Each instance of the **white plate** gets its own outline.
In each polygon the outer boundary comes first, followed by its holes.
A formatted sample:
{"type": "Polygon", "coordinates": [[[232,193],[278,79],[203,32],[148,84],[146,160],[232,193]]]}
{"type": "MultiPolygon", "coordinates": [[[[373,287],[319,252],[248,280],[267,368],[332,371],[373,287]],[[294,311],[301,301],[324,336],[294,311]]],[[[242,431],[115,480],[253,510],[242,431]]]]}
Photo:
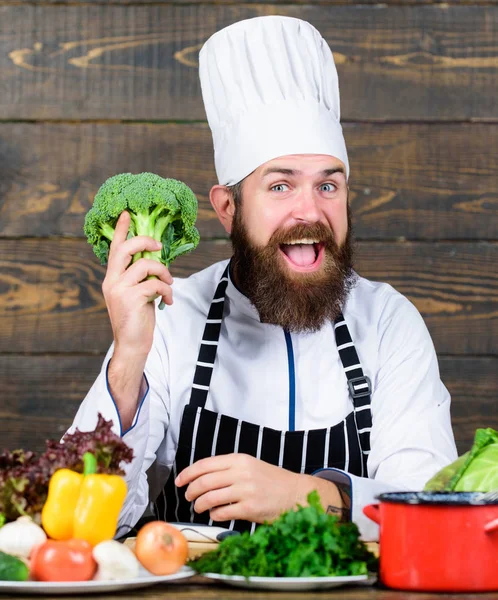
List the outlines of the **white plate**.
{"type": "Polygon", "coordinates": [[[212,580],[219,581],[232,586],[250,589],[261,589],[281,591],[298,591],[324,589],[348,585],[371,585],[376,581],[376,577],[371,575],[345,576],[317,577],[252,577],[246,578],[242,576],[234,576],[211,573],[202,574],[202,576],[212,580]]]}
{"type": "Polygon", "coordinates": [[[30,581],[22,582],[0,581],[0,594],[10,593],[14,594],[53,595],[75,595],[108,592],[123,590],[128,590],[146,587],[161,583],[171,582],[181,580],[192,576],[196,573],[189,567],[184,567],[175,574],[164,576],[154,576],[144,569],[142,570],[137,578],[125,580],[107,581],[96,581],[92,580],[88,581],[66,582],[44,582],[30,581]]]}

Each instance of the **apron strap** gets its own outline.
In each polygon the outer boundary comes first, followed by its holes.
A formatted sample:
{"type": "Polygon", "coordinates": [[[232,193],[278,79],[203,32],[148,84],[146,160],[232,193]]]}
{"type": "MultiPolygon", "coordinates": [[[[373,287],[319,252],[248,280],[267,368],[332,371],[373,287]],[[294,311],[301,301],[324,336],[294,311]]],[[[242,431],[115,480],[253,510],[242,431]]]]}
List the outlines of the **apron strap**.
{"type": "Polygon", "coordinates": [[[219,282],[214,295],[209,311],[200,346],[192,387],[190,399],[190,403],[196,407],[204,407],[207,399],[217,351],[223,317],[225,302],[225,296],[228,279],[229,265],[227,265],[219,282]]]}
{"type": "Polygon", "coordinates": [[[350,395],[353,400],[355,420],[364,462],[364,467],[366,470],[366,463],[370,449],[370,434],[372,427],[371,404],[371,398],[372,388],[370,378],[364,375],[355,346],[343,315],[341,313],[334,322],[334,328],[337,347],[347,380],[350,395]]]}
{"type": "MultiPolygon", "coordinates": [[[[354,406],[354,415],[365,467],[370,448],[370,432],[372,427],[371,406],[371,394],[372,390],[370,379],[364,375],[354,344],[343,315],[339,314],[334,323],[334,329],[337,347],[347,380],[349,390],[354,406]]],[[[207,399],[217,351],[224,311],[226,289],[228,282],[229,265],[227,265],[217,287],[211,304],[202,338],[193,381],[190,399],[190,404],[196,407],[204,407],[207,399]]]]}

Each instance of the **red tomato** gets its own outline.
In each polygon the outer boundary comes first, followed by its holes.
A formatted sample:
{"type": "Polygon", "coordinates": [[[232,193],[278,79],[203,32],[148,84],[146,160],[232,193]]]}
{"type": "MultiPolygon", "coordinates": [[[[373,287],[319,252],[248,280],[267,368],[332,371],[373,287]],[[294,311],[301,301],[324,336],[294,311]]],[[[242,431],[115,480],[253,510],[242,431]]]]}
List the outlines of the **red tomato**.
{"type": "Polygon", "coordinates": [[[175,573],[186,563],[188,556],[188,543],[185,537],[179,530],[165,522],[161,521],[154,521],[148,523],[140,529],[137,535],[135,549],[135,554],[142,565],[148,570],[155,575],[167,575],[175,573]]]}
{"type": "Polygon", "coordinates": [[[65,541],[48,540],[34,549],[31,556],[31,576],[38,581],[83,581],[90,580],[96,572],[97,564],[92,555],[92,546],[84,540],[73,539],[65,541]]]}

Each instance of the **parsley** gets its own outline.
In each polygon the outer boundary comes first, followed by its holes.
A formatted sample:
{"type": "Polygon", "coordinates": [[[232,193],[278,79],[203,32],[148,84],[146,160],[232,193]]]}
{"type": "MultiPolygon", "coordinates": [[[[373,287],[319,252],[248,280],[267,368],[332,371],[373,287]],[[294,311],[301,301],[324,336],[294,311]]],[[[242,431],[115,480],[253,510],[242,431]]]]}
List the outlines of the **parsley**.
{"type": "Polygon", "coordinates": [[[377,569],[377,559],[360,539],[357,526],[353,522],[340,523],[337,516],[326,514],[322,506],[317,492],[313,491],[307,498],[309,506],[303,507],[299,505],[297,509],[286,512],[271,524],[266,523],[257,528],[252,536],[247,532],[237,536],[231,536],[224,539],[217,548],[190,562],[190,566],[199,573],[216,573],[230,575],[278,577],[308,577],[362,575],[377,569]]]}

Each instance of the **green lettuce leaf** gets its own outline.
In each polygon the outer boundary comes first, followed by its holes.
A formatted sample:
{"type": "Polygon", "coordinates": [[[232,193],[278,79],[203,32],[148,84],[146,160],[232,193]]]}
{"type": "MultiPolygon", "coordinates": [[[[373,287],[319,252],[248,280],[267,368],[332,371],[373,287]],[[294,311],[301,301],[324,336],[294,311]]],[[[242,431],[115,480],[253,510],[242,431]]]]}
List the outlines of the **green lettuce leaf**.
{"type": "Polygon", "coordinates": [[[485,447],[461,475],[453,489],[456,491],[463,491],[468,492],[472,491],[481,492],[486,492],[498,489],[498,442],[485,447]]]}
{"type": "Polygon", "coordinates": [[[428,481],[424,489],[426,491],[474,491],[485,492],[498,489],[498,432],[490,428],[477,430],[471,450],[461,456],[455,461],[441,470],[428,481]]]}
{"type": "Polygon", "coordinates": [[[470,453],[469,451],[445,467],[435,474],[426,484],[423,491],[430,491],[434,492],[441,491],[451,491],[450,482],[452,481],[456,474],[460,472],[463,465],[466,464],[467,458],[470,453]]]}

